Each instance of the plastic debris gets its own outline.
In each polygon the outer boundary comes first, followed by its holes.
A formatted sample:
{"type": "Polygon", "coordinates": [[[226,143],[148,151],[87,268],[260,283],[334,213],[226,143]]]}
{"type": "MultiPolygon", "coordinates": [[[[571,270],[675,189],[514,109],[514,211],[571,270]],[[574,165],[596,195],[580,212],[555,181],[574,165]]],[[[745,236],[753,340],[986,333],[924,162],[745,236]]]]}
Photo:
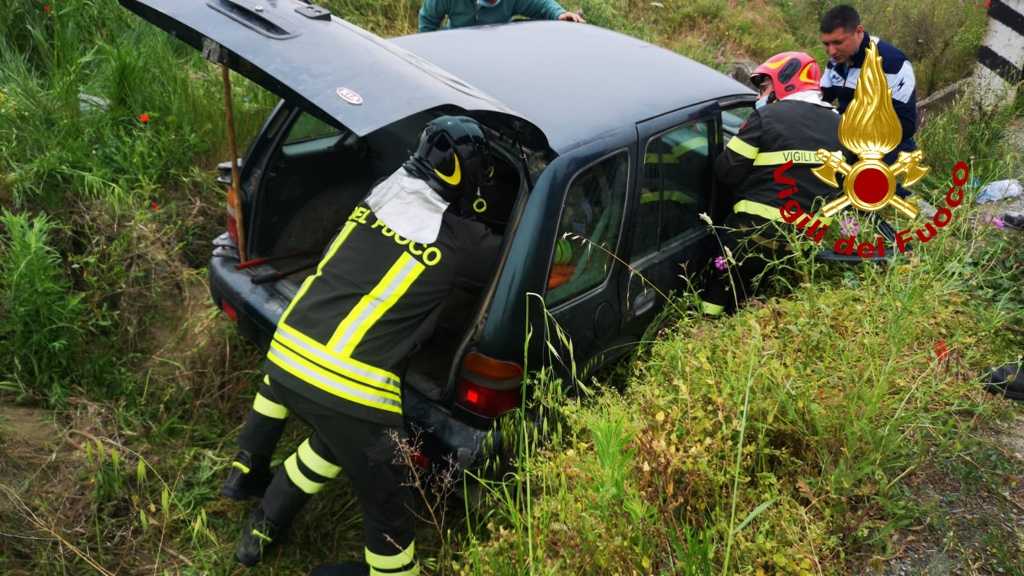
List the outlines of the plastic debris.
{"type": "Polygon", "coordinates": [[[83,92],[78,94],[79,104],[79,108],[81,112],[104,112],[108,110],[110,106],[110,101],[102,97],[89,94],[83,92]]]}
{"type": "Polygon", "coordinates": [[[991,182],[984,187],[976,199],[976,203],[981,204],[998,201],[1021,196],[1024,192],[1024,187],[1019,180],[1014,179],[1010,180],[1003,180],[991,182]]]}

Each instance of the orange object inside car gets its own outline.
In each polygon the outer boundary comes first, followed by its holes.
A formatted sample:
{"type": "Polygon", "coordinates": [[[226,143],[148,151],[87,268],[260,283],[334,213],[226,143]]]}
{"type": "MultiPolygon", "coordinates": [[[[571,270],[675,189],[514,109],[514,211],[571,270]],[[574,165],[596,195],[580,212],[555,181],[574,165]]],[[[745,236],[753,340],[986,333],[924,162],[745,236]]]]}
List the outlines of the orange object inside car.
{"type": "Polygon", "coordinates": [[[553,264],[549,276],[547,289],[553,289],[564,284],[570,280],[575,270],[575,266],[567,264],[553,264]]]}

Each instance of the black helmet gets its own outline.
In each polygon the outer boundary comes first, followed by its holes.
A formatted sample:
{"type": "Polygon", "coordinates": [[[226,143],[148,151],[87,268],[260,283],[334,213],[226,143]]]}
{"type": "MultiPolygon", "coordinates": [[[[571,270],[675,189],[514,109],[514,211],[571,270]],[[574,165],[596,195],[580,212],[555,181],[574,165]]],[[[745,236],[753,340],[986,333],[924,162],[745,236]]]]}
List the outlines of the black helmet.
{"type": "Polygon", "coordinates": [[[425,181],[449,203],[453,203],[468,193],[475,193],[480,185],[484,184],[493,172],[492,160],[484,133],[476,120],[463,116],[441,116],[428,123],[421,135],[418,148],[404,166],[411,175],[425,181]]]}

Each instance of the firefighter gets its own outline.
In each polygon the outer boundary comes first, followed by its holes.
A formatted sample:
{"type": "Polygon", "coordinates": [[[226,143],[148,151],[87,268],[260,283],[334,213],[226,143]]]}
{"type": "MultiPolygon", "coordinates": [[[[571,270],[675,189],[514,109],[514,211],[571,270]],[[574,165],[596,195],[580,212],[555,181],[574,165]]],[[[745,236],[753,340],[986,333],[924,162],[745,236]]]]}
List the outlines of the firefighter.
{"type": "Polygon", "coordinates": [[[365,561],[316,568],[317,576],[379,575],[412,576],[420,571],[414,555],[414,516],[396,441],[404,437],[401,375],[408,357],[432,332],[444,300],[456,283],[484,284],[493,272],[500,241],[484,224],[463,217],[494,168],[483,129],[472,118],[445,116],[431,121],[422,132],[417,150],[403,166],[371,191],[367,199],[356,207],[329,246],[313,275],[306,279],[278,323],[267,357],[265,377],[239,439],[240,449],[221,494],[237,499],[262,495],[262,501],[252,512],[235,555],[245,565],[252,566],[281,538],[307,499],[344,470],[360,503],[364,523],[365,561]],[[268,485],[270,457],[289,413],[298,414],[314,431],[276,472],[268,485]]]}
{"type": "Polygon", "coordinates": [[[728,262],[724,254],[715,260],[716,271],[709,277],[702,295],[702,310],[707,315],[719,315],[754,294],[761,276],[782,245],[775,223],[784,221],[783,206],[793,213],[793,199],[804,212],[809,214],[817,197],[833,197],[837,192],[812,174],[811,169],[819,165],[816,154],[817,149],[839,150],[838,131],[839,115],[832,105],[824,102],[819,88],[820,68],[810,55],[800,52],[785,52],[773,56],[756,68],[750,80],[760,93],[755,109],[715,162],[715,175],[735,201],[720,234],[720,241],[733,255],[733,263],[728,262]],[[787,182],[795,179],[795,185],[779,184],[779,175],[787,182]]]}

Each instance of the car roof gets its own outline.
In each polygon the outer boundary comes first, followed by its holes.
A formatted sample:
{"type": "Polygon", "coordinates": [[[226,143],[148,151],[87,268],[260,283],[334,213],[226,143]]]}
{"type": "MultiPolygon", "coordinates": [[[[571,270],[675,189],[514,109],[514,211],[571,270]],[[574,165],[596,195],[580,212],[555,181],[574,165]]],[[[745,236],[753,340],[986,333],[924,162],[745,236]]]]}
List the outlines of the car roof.
{"type": "Polygon", "coordinates": [[[392,39],[395,44],[433,63],[500,101],[543,131],[552,149],[560,154],[609,132],[690,105],[728,96],[754,94],[750,88],[713,69],[673,52],[629,36],[595,26],[554,21],[529,21],[416,34],[392,39]]]}

